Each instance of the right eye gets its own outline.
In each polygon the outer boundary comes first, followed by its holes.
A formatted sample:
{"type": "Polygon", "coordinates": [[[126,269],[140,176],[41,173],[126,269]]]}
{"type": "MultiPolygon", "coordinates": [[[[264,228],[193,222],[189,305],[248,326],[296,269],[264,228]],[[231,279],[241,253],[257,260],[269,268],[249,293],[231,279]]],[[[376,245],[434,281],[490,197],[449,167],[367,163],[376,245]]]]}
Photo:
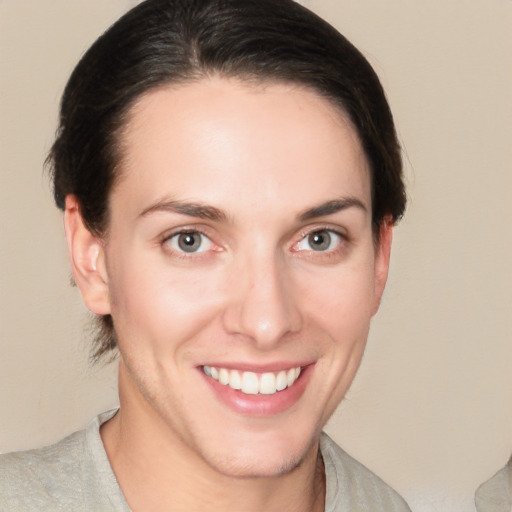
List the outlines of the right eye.
{"type": "Polygon", "coordinates": [[[175,234],[166,240],[166,243],[175,251],[183,253],[201,253],[210,250],[212,246],[211,240],[205,235],[198,231],[187,231],[185,232],[180,232],[175,234]]]}
{"type": "Polygon", "coordinates": [[[295,245],[295,250],[300,251],[327,252],[333,252],[339,247],[342,241],[342,236],[333,230],[329,229],[319,229],[308,234],[295,245]]]}

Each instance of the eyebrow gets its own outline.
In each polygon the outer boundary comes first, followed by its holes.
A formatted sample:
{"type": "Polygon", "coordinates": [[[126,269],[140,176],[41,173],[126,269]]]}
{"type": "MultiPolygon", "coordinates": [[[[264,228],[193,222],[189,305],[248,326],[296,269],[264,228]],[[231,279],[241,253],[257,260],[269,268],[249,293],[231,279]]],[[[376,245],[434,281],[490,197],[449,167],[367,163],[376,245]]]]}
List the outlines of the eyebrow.
{"type": "Polygon", "coordinates": [[[140,213],[139,217],[144,217],[152,213],[159,212],[171,212],[202,219],[210,220],[219,222],[220,221],[227,221],[227,215],[221,210],[215,207],[196,202],[187,202],[175,200],[163,200],[145,209],[140,213]]]}
{"type": "Polygon", "coordinates": [[[305,221],[324,216],[330,215],[349,208],[355,207],[367,212],[369,211],[362,201],[354,197],[347,197],[328,201],[320,205],[308,209],[301,213],[298,217],[300,221],[305,221]]]}
{"type": "MultiPolygon", "coordinates": [[[[196,202],[187,202],[175,200],[163,200],[152,205],[145,209],[140,213],[139,217],[144,217],[152,213],[159,212],[170,212],[179,214],[218,222],[227,221],[228,217],[225,212],[215,207],[196,202]]],[[[308,209],[298,215],[299,221],[307,221],[318,217],[327,216],[349,208],[355,207],[367,212],[368,210],[362,201],[354,197],[348,197],[339,199],[331,200],[308,209]]]]}

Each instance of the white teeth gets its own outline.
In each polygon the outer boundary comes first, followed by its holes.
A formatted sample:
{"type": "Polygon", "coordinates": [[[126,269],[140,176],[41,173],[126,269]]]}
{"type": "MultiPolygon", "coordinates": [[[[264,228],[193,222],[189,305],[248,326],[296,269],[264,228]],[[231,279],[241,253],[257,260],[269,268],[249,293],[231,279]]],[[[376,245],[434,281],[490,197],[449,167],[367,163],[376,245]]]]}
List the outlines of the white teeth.
{"type": "Polygon", "coordinates": [[[292,386],[296,379],[296,375],[294,367],[287,371],[287,379],[288,387],[292,386]]]}
{"type": "Polygon", "coordinates": [[[255,373],[251,372],[244,372],[242,376],[241,391],[246,394],[258,394],[259,388],[258,381],[258,377],[255,373]]]}
{"type": "Polygon", "coordinates": [[[265,373],[260,376],[259,390],[260,394],[274,394],[276,391],[276,376],[272,373],[265,373]]]}
{"type": "Polygon", "coordinates": [[[230,387],[236,390],[240,390],[242,385],[241,380],[240,373],[236,370],[231,370],[230,373],[230,380],[228,384],[230,387]]]}
{"type": "MultiPolygon", "coordinates": [[[[280,371],[277,376],[276,383],[276,390],[279,391],[283,390],[288,386],[287,375],[286,371],[280,371]]],[[[300,373],[300,369],[299,367],[299,371],[300,373]]]]}
{"type": "Polygon", "coordinates": [[[223,368],[218,368],[204,365],[203,370],[206,375],[216,380],[220,383],[246,394],[257,395],[255,394],[271,395],[283,390],[293,385],[301,373],[301,367],[295,367],[288,370],[283,370],[276,373],[270,372],[259,374],[252,372],[241,372],[237,370],[230,370],[223,368]]]}
{"type": "Polygon", "coordinates": [[[226,385],[228,384],[230,379],[228,370],[227,370],[223,368],[219,369],[219,382],[224,385],[226,385]]]}

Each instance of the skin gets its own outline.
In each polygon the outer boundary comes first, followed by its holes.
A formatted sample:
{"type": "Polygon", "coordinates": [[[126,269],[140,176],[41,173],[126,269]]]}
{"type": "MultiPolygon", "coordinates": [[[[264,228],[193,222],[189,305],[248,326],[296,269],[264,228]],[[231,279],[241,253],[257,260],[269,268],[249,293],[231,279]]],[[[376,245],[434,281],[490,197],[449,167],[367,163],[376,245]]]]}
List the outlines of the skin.
{"type": "Polygon", "coordinates": [[[354,128],[342,113],[314,92],[288,84],[253,85],[218,77],[149,92],[133,108],[123,138],[121,176],[111,193],[109,233],[103,240],[93,236],[83,225],[77,200],[69,195],[66,202],[65,224],[73,271],[87,307],[94,313],[113,315],[121,356],[119,371],[120,412],[101,428],[102,439],[118,481],[132,510],[294,510],[323,510],[325,489],[323,465],[317,449],[321,430],[345,394],[360,364],[372,316],[376,313],[387,277],[391,239],[391,222],[384,221],[377,244],[372,230],[370,181],[367,162],[354,128]],[[204,364],[230,368],[254,369],[304,366],[301,394],[276,413],[268,413],[263,399],[261,409],[242,411],[220,399],[201,369],[204,364]],[[178,231],[199,232],[200,250],[192,253],[180,251],[178,231]],[[331,245],[321,250],[311,244],[311,232],[331,235],[331,245]]]}

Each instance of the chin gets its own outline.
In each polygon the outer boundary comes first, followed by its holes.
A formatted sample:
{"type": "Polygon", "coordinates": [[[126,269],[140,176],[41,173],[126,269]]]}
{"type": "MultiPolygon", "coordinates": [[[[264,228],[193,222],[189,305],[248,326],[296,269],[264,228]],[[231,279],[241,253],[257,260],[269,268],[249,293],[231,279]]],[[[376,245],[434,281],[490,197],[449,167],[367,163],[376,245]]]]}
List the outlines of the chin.
{"type": "Polygon", "coordinates": [[[314,455],[315,461],[317,444],[311,441],[303,442],[298,441],[293,443],[289,435],[287,440],[283,442],[273,442],[264,438],[258,441],[253,441],[249,443],[237,442],[227,443],[224,447],[224,453],[215,452],[209,456],[203,452],[206,462],[220,473],[231,478],[269,478],[281,476],[291,472],[300,466],[310,456],[314,455]]]}
{"type": "Polygon", "coordinates": [[[306,455],[298,456],[290,456],[285,459],[261,460],[257,457],[254,459],[229,455],[224,460],[211,463],[218,472],[227,477],[234,478],[270,478],[282,476],[291,472],[301,465],[306,455]]]}

